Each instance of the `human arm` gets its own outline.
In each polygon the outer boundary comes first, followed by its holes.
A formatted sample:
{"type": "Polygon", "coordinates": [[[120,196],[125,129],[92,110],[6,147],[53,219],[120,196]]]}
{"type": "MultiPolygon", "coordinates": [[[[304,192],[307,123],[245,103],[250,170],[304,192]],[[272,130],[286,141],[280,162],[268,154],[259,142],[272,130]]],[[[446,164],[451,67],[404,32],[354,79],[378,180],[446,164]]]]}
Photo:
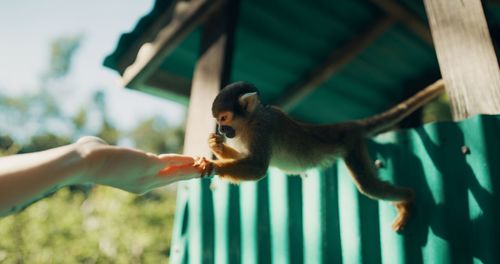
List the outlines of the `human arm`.
{"type": "Polygon", "coordinates": [[[157,155],[127,148],[112,146],[97,138],[91,137],[85,137],[73,144],[38,152],[9,156],[0,158],[0,215],[7,215],[14,207],[24,205],[52,190],[68,185],[74,184],[89,183],[107,185],[136,193],[144,193],[154,188],[178,181],[199,177],[201,172],[193,166],[193,158],[184,155],[170,154],[157,155]]]}

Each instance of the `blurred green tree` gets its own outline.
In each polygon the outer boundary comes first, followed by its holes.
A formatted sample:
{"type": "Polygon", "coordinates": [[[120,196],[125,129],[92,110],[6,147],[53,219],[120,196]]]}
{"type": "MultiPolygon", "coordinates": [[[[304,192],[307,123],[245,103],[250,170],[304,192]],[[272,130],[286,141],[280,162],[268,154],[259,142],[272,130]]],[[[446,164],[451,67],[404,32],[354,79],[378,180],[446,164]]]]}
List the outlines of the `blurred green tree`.
{"type": "Polygon", "coordinates": [[[170,127],[161,116],[152,116],[154,117],[147,118],[141,122],[134,128],[130,134],[136,145],[147,151],[154,153],[179,153],[182,151],[184,130],[184,126],[174,127],[170,127]]]}
{"type": "Polygon", "coordinates": [[[78,50],[82,43],[84,39],[84,35],[80,34],[65,36],[61,36],[55,39],[51,42],[50,49],[51,49],[48,70],[44,76],[44,78],[50,79],[55,78],[65,77],[70,71],[72,63],[74,56],[78,50]]]}

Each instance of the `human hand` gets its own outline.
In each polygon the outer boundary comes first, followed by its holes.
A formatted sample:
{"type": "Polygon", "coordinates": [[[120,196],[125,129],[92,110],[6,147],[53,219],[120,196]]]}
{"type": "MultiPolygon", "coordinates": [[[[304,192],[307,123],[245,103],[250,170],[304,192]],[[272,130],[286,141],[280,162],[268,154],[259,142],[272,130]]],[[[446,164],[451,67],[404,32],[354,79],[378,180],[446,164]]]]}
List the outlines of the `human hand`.
{"type": "Polygon", "coordinates": [[[79,182],[89,182],[111,186],[131,192],[136,193],[143,193],[155,188],[169,184],[177,181],[190,179],[199,177],[202,173],[201,168],[193,166],[195,161],[193,157],[176,154],[164,154],[158,155],[144,152],[139,150],[108,145],[107,143],[100,139],[95,137],[84,137],[76,143],[84,161],[83,163],[82,174],[78,179],[79,182]]]}
{"type": "Polygon", "coordinates": [[[201,178],[208,177],[212,177],[214,172],[214,162],[205,158],[206,157],[195,157],[193,167],[200,171],[201,171],[201,178]]]}

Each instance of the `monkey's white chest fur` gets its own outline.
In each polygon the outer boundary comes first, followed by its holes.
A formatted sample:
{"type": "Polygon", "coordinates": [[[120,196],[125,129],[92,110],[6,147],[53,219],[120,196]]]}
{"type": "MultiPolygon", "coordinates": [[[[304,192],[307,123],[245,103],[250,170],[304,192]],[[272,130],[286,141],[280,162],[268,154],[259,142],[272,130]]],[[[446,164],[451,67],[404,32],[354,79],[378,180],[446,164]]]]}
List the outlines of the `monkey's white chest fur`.
{"type": "Polygon", "coordinates": [[[272,157],[270,162],[270,166],[275,167],[287,173],[294,174],[299,174],[309,169],[316,167],[324,167],[332,165],[338,156],[335,152],[328,155],[317,155],[313,152],[310,153],[310,155],[302,155],[289,150],[281,149],[273,149],[272,157]]]}
{"type": "MultiPolygon", "coordinates": [[[[326,153],[310,147],[294,148],[293,149],[281,148],[275,146],[272,150],[271,158],[269,165],[290,174],[299,174],[309,169],[317,167],[324,167],[331,166],[335,161],[339,157],[340,153],[333,151],[330,153],[326,153]]],[[[238,150],[241,156],[245,156],[248,155],[248,150],[242,140],[238,136],[238,138],[229,139],[225,142],[230,146],[238,150]]]]}

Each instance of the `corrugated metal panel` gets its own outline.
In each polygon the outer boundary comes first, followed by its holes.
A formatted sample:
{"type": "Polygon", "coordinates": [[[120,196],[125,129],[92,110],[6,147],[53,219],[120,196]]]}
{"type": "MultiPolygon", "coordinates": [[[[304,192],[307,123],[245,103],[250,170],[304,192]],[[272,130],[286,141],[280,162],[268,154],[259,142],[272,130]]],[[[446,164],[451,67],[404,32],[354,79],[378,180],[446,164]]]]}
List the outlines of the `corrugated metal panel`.
{"type": "Polygon", "coordinates": [[[269,170],[267,177],[258,182],[243,183],[239,186],[229,185],[216,179],[211,183],[206,180],[197,180],[186,183],[180,187],[171,258],[173,263],[415,263],[500,263],[500,229],[498,225],[500,214],[500,165],[498,161],[500,145],[500,116],[478,116],[459,123],[439,123],[412,130],[386,133],[368,142],[372,157],[383,161],[384,167],[378,171],[380,177],[398,184],[414,188],[417,193],[417,205],[416,212],[403,234],[392,232],[390,225],[396,213],[390,203],[373,201],[359,194],[342,162],[325,170],[311,170],[301,176],[287,176],[275,169],[269,170]],[[470,149],[469,155],[462,152],[463,145],[470,149]]]}

